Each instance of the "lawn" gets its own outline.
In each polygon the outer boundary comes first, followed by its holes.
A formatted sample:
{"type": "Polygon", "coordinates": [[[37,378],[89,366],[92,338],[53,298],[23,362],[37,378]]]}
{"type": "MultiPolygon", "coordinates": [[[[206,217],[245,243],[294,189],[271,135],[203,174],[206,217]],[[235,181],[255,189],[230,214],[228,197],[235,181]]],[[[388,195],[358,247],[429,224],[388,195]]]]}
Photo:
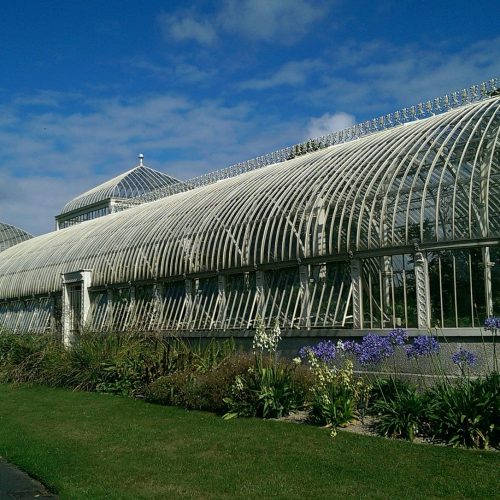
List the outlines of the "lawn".
{"type": "Polygon", "coordinates": [[[500,453],[471,451],[393,441],[341,432],[332,440],[326,430],[310,426],[253,419],[225,421],[212,414],[158,406],[120,397],[39,387],[0,385],[0,454],[39,479],[65,499],[164,498],[336,498],[353,497],[384,498],[496,498],[500,489],[500,453]]]}

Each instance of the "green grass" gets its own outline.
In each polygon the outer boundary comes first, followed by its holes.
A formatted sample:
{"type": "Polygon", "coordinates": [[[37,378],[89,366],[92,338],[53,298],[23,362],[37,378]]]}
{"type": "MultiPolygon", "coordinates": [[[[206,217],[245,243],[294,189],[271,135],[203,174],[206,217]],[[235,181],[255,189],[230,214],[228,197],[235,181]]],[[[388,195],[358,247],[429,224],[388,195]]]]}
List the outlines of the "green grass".
{"type": "Polygon", "coordinates": [[[332,440],[326,430],[315,427],[252,419],[225,421],[211,414],[158,406],[126,398],[40,387],[0,385],[0,454],[44,482],[64,499],[163,498],[343,498],[347,497],[386,498],[496,498],[500,489],[500,453],[461,450],[399,442],[341,432],[332,440]]]}

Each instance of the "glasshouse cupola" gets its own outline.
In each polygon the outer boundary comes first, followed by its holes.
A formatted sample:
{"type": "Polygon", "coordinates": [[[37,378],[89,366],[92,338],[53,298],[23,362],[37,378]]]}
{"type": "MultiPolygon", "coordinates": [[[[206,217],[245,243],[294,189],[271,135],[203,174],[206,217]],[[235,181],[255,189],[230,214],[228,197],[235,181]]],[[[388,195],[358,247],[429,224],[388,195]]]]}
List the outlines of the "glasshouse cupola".
{"type": "Polygon", "coordinates": [[[65,205],[60,214],[56,216],[56,229],[62,229],[85,221],[94,219],[129,208],[137,204],[134,199],[160,189],[169,187],[181,183],[178,179],[148,167],[143,163],[144,155],[140,154],[139,159],[139,164],[134,168],[115,177],[76,197],[65,205]]]}

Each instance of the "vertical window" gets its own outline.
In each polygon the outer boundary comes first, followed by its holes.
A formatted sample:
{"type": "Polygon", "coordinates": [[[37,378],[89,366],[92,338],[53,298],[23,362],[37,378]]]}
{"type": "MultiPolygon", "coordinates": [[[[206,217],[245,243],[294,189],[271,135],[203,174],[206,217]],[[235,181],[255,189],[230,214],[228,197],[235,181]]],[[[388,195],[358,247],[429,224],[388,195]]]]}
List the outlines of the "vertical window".
{"type": "Polygon", "coordinates": [[[433,325],[455,328],[462,327],[475,327],[480,325],[486,315],[485,282],[485,270],[483,258],[483,253],[481,247],[472,249],[428,252],[430,291],[432,321],[433,325]]]}

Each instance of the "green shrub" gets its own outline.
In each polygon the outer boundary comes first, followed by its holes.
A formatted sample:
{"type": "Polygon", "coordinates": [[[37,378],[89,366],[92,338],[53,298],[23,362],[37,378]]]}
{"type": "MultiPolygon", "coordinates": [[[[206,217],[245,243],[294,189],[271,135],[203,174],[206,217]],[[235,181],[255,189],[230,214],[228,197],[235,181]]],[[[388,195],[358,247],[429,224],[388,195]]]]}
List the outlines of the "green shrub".
{"type": "Polygon", "coordinates": [[[219,414],[222,414],[228,411],[228,406],[224,400],[230,396],[231,386],[236,377],[248,372],[248,370],[253,364],[253,356],[249,354],[235,354],[226,360],[217,367],[198,375],[197,380],[198,390],[200,395],[199,397],[202,405],[201,409],[212,411],[219,414]]]}
{"type": "Polygon", "coordinates": [[[221,413],[226,412],[228,408],[223,399],[229,397],[232,383],[237,376],[246,373],[253,364],[253,356],[242,354],[234,354],[217,366],[205,372],[194,371],[190,369],[182,370],[159,378],[148,385],[145,394],[146,401],[167,405],[179,406],[189,409],[199,409],[221,413]]]}
{"type": "Polygon", "coordinates": [[[153,380],[172,372],[187,369],[202,373],[219,366],[236,350],[233,339],[221,342],[213,339],[208,342],[195,342],[191,344],[181,340],[134,333],[109,334],[85,332],[77,336],[73,346],[70,350],[66,349],[58,339],[48,335],[18,335],[1,332],[0,337],[0,380],[15,382],[29,382],[76,388],[82,390],[95,391],[134,396],[143,396],[145,386],[153,380]]]}
{"type": "Polygon", "coordinates": [[[179,406],[191,409],[198,406],[192,403],[193,399],[192,395],[193,391],[192,386],[193,372],[188,370],[183,370],[160,377],[156,380],[147,385],[145,392],[145,397],[146,401],[169,406],[179,406]]]}
{"type": "Polygon", "coordinates": [[[453,446],[461,445],[474,448],[499,447],[500,417],[500,375],[496,372],[481,379],[471,380],[466,378],[459,381],[456,385],[446,384],[441,384],[430,391],[430,403],[428,413],[428,418],[430,426],[430,436],[453,446]]]}
{"type": "Polygon", "coordinates": [[[345,426],[355,418],[356,401],[353,389],[347,384],[340,383],[337,381],[329,381],[329,382],[312,390],[312,398],[310,412],[311,419],[315,422],[324,425],[332,426],[333,428],[345,426]]]}
{"type": "Polygon", "coordinates": [[[298,408],[304,408],[311,397],[311,392],[314,385],[315,378],[314,374],[309,367],[302,364],[294,365],[290,372],[296,396],[298,408]]]}
{"type": "Polygon", "coordinates": [[[388,397],[378,399],[373,405],[373,410],[376,415],[374,423],[372,427],[378,434],[386,437],[407,439],[411,441],[419,434],[421,434],[425,425],[425,419],[427,403],[427,398],[423,395],[419,394],[416,389],[409,386],[405,387],[402,385],[388,397]]]}
{"type": "Polygon", "coordinates": [[[233,340],[221,342],[212,340],[204,344],[198,343],[190,344],[179,339],[163,338],[151,335],[126,333],[122,334],[82,334],[70,353],[75,386],[81,389],[142,397],[148,384],[157,379],[168,374],[185,370],[201,372],[220,365],[234,350],[233,340]]]}
{"type": "MultiPolygon", "coordinates": [[[[366,384],[359,378],[354,375],[352,360],[344,359],[338,367],[332,364],[331,356],[325,355],[319,355],[310,349],[306,351],[307,360],[313,379],[312,387],[309,393],[310,397],[309,407],[311,420],[315,422],[333,427],[333,435],[335,435],[337,427],[346,425],[356,417],[357,410],[361,401],[365,402],[366,390],[366,384]]],[[[324,344],[325,349],[332,349],[328,344],[324,344]]]]}
{"type": "Polygon", "coordinates": [[[21,383],[39,383],[51,386],[68,386],[68,381],[69,366],[67,353],[59,340],[50,335],[23,335],[11,334],[3,332],[0,336],[0,380],[8,382],[21,383]]]}
{"type": "Polygon", "coordinates": [[[241,417],[279,418],[287,415],[300,405],[300,395],[294,386],[293,374],[294,366],[289,363],[277,362],[271,358],[255,355],[255,366],[250,368],[243,374],[237,375],[231,389],[230,395],[223,400],[228,405],[228,412],[224,415],[225,419],[241,417]]]}
{"type": "Polygon", "coordinates": [[[369,408],[370,412],[374,411],[374,405],[380,401],[390,401],[396,399],[399,395],[409,391],[409,392],[416,391],[416,386],[408,380],[393,376],[386,378],[382,378],[378,377],[373,381],[369,398],[369,408]]]}

